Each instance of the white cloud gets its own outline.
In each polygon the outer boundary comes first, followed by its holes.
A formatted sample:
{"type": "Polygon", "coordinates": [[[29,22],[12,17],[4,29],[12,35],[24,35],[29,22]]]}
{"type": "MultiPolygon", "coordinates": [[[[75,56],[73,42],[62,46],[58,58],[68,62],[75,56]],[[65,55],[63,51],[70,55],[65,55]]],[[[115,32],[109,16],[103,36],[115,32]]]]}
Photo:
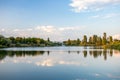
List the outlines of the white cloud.
{"type": "Polygon", "coordinates": [[[47,32],[54,32],[52,31],[56,30],[54,26],[37,26],[35,29],[35,30],[39,30],[47,32]]]}
{"type": "Polygon", "coordinates": [[[17,60],[13,60],[13,63],[19,63],[19,61],[17,60]]]}
{"type": "Polygon", "coordinates": [[[71,30],[81,30],[82,27],[62,27],[57,29],[61,30],[59,31],[71,30]]]}
{"type": "Polygon", "coordinates": [[[31,61],[26,61],[26,63],[31,64],[33,62],[31,61]]]}
{"type": "Polygon", "coordinates": [[[105,19],[111,18],[114,17],[118,16],[116,17],[120,16],[120,14],[116,13],[108,13],[110,14],[99,15],[95,15],[90,18],[92,18],[105,19]]]}
{"type": "Polygon", "coordinates": [[[113,36],[113,39],[120,39],[120,34],[117,34],[113,36]]]}
{"type": "Polygon", "coordinates": [[[83,66],[86,66],[86,64],[81,62],[82,63],[78,62],[72,61],[67,61],[59,60],[61,61],[57,60],[51,59],[47,59],[42,61],[36,62],[34,63],[38,66],[44,66],[49,67],[57,65],[55,64],[66,65],[72,65],[81,66],[79,65],[83,66]]]}
{"type": "Polygon", "coordinates": [[[70,65],[80,65],[80,62],[76,62],[72,61],[71,62],[69,61],[59,61],[59,64],[63,64],[70,65]]]}
{"type": "Polygon", "coordinates": [[[79,78],[74,79],[77,80],[86,80],[88,79],[79,78]]]}
{"type": "Polygon", "coordinates": [[[67,30],[73,30],[77,28],[71,27],[63,27],[58,29],[62,31],[67,30]]]}
{"type": "Polygon", "coordinates": [[[94,15],[96,16],[92,16],[92,18],[100,18],[102,16],[100,15],[94,15]]]}
{"type": "Polygon", "coordinates": [[[98,73],[97,73],[91,73],[93,74],[89,74],[96,77],[101,77],[103,75],[98,73]]]}
{"type": "Polygon", "coordinates": [[[30,28],[26,30],[31,31],[34,29],[30,28]]]}
{"type": "Polygon", "coordinates": [[[1,30],[0,28],[0,32],[5,32],[5,29],[3,27],[1,30]]]}
{"type": "Polygon", "coordinates": [[[41,62],[36,62],[35,64],[38,66],[45,66],[50,67],[54,65],[53,60],[52,59],[48,59],[46,60],[45,60],[41,62]]]}
{"type": "Polygon", "coordinates": [[[108,74],[106,75],[110,78],[115,78],[120,79],[120,75],[118,75],[108,74]]]}
{"type": "Polygon", "coordinates": [[[22,29],[24,28],[20,29],[22,28],[14,28],[10,29],[12,28],[7,29],[6,28],[4,32],[2,32],[2,36],[3,35],[6,37],[14,36],[15,37],[35,37],[47,39],[49,37],[51,40],[56,41],[60,41],[67,40],[69,38],[74,39],[80,37],[80,34],[81,30],[82,30],[86,27],[84,26],[75,26],[71,27],[73,26],[63,27],[59,27],[48,25],[46,26],[42,25],[44,26],[39,26],[26,28],[22,29]]]}
{"type": "Polygon", "coordinates": [[[1,61],[0,62],[2,64],[6,62],[3,60],[1,61]]]}
{"type": "Polygon", "coordinates": [[[95,72],[95,76],[98,77],[101,75],[97,73],[96,74],[95,72]]]}
{"type": "Polygon", "coordinates": [[[72,10],[76,12],[80,12],[86,10],[93,10],[97,11],[100,10],[105,7],[111,4],[116,4],[120,3],[120,0],[72,0],[72,3],[68,4],[73,8],[72,10]]]}
{"type": "Polygon", "coordinates": [[[1,29],[2,32],[6,31],[4,30],[6,29],[1,29]]]}
{"type": "Polygon", "coordinates": [[[119,16],[120,14],[110,13],[112,14],[108,14],[104,16],[102,17],[104,18],[111,18],[112,17],[119,16]]]}
{"type": "Polygon", "coordinates": [[[14,32],[21,31],[19,29],[15,29],[13,30],[14,32]]]}

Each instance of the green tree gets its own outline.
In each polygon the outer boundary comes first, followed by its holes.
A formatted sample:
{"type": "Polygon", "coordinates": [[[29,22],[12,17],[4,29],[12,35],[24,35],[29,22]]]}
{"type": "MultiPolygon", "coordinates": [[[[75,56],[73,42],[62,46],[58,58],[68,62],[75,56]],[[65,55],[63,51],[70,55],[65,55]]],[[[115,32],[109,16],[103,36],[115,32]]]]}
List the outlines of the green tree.
{"type": "Polygon", "coordinates": [[[3,47],[7,46],[7,47],[11,44],[11,40],[6,38],[1,38],[0,41],[0,45],[5,46],[3,47]]]}
{"type": "Polygon", "coordinates": [[[13,45],[15,42],[15,38],[13,37],[9,37],[9,38],[12,42],[13,45]]]}
{"type": "Polygon", "coordinates": [[[76,43],[78,44],[76,45],[80,45],[81,42],[79,38],[78,38],[76,43]]]}
{"type": "Polygon", "coordinates": [[[0,39],[4,38],[4,36],[2,35],[0,35],[0,39]]]}
{"type": "Polygon", "coordinates": [[[50,41],[49,36],[47,40],[49,43],[50,41]]]}
{"type": "Polygon", "coordinates": [[[103,36],[106,40],[107,36],[107,35],[104,31],[103,36]]]}
{"type": "Polygon", "coordinates": [[[93,35],[93,39],[92,42],[93,44],[97,44],[97,35],[93,35]]]}
{"type": "Polygon", "coordinates": [[[89,37],[89,44],[92,44],[93,40],[92,42],[92,37],[89,37]]]}
{"type": "Polygon", "coordinates": [[[113,41],[113,40],[112,36],[109,36],[109,42],[112,43],[113,41]]]}
{"type": "Polygon", "coordinates": [[[83,45],[87,45],[87,36],[85,34],[83,37],[83,42],[82,40],[83,45]]]}
{"type": "Polygon", "coordinates": [[[105,45],[106,45],[106,39],[104,37],[102,40],[102,44],[105,45]]]}
{"type": "Polygon", "coordinates": [[[71,45],[71,40],[69,39],[68,38],[67,45],[71,45]]]}
{"type": "Polygon", "coordinates": [[[106,37],[106,33],[103,33],[103,37],[102,42],[103,45],[106,45],[107,41],[106,37]]]}
{"type": "Polygon", "coordinates": [[[102,38],[101,37],[97,37],[97,41],[96,45],[100,46],[101,44],[102,46],[102,38]]]}
{"type": "Polygon", "coordinates": [[[38,47],[40,44],[40,39],[38,39],[40,38],[36,39],[36,43],[38,47]]]}

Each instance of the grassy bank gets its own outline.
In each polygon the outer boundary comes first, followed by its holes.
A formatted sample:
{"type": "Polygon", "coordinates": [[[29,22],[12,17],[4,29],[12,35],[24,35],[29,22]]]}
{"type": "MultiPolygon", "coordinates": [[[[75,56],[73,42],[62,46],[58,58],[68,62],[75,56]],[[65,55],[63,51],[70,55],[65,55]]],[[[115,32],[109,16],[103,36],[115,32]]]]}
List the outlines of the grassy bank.
{"type": "Polygon", "coordinates": [[[119,42],[114,42],[114,43],[106,45],[103,46],[103,48],[115,49],[120,50],[120,42],[118,43],[119,42]]]}

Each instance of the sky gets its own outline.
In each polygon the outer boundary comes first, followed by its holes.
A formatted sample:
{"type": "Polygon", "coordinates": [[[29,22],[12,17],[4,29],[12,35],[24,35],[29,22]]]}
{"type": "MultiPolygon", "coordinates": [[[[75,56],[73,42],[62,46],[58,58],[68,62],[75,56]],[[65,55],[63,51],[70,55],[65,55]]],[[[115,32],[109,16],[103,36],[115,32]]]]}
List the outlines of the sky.
{"type": "Polygon", "coordinates": [[[36,37],[46,39],[49,37],[51,40],[56,41],[63,41],[69,39],[75,39],[79,38],[82,39],[83,37],[83,35],[91,36],[95,34],[99,36],[102,36],[104,31],[105,32],[106,32],[109,37],[110,34],[114,38],[120,39],[120,0],[0,0],[0,35],[4,35],[6,37],[14,36],[15,38],[16,36],[23,37],[36,37]]]}

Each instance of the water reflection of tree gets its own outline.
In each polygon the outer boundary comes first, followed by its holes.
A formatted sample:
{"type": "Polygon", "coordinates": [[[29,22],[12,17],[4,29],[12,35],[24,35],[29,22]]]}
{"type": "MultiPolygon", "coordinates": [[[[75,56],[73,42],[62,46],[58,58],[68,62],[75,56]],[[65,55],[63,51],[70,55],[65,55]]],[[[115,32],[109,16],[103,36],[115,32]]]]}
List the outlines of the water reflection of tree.
{"type": "MultiPolygon", "coordinates": [[[[103,56],[105,61],[106,59],[107,61],[107,57],[108,55],[112,57],[113,55],[113,50],[112,49],[108,50],[104,49],[105,50],[91,50],[89,51],[89,55],[95,57],[93,58],[98,58],[99,56],[103,56]]],[[[88,51],[86,50],[84,51],[83,52],[84,58],[86,58],[88,53],[88,51]]]]}
{"type": "Polygon", "coordinates": [[[70,54],[71,53],[76,53],[77,52],[78,55],[80,52],[80,51],[66,51],[70,54]]]}
{"type": "Polygon", "coordinates": [[[77,51],[77,54],[81,53],[79,52],[81,51],[77,51]]]}
{"type": "Polygon", "coordinates": [[[50,55],[50,51],[47,51],[48,57],[50,55]]]}
{"type": "Polygon", "coordinates": [[[83,51],[84,56],[86,59],[87,55],[87,51],[83,51]]]}
{"type": "Polygon", "coordinates": [[[103,49],[105,50],[99,50],[101,51],[96,50],[94,51],[89,51],[89,54],[95,58],[96,58],[103,55],[105,61],[106,59],[107,61],[107,57],[108,55],[112,57],[113,55],[113,50],[109,50],[103,49]]]}
{"type": "MultiPolygon", "coordinates": [[[[84,58],[86,58],[89,52],[89,55],[94,57],[95,58],[99,58],[97,57],[103,56],[104,60],[107,60],[107,56],[108,56],[112,57],[113,55],[113,50],[112,49],[108,50],[106,49],[102,50],[103,49],[99,50],[89,50],[91,51],[87,50],[82,51],[84,58]]],[[[69,55],[71,53],[75,53],[79,54],[81,52],[79,51],[68,51],[69,55]]]]}
{"type": "Polygon", "coordinates": [[[113,51],[114,50],[110,49],[110,56],[113,56],[113,51]]]}
{"type": "Polygon", "coordinates": [[[15,56],[18,57],[31,56],[43,55],[44,53],[44,51],[0,51],[0,60],[3,60],[6,56],[13,57],[15,56]]]}
{"type": "MultiPolygon", "coordinates": [[[[15,56],[18,57],[33,56],[42,55],[45,53],[45,51],[6,51],[2,50],[1,52],[0,50],[0,60],[3,60],[6,56],[13,57],[15,56]]],[[[85,58],[89,57],[88,56],[88,52],[89,54],[89,55],[95,57],[93,58],[98,58],[99,56],[103,56],[105,61],[106,59],[107,61],[107,56],[113,57],[111,56],[113,56],[113,50],[112,49],[108,50],[104,49],[105,50],[100,49],[102,50],[85,50],[81,52],[81,53],[84,57],[85,58]],[[82,53],[83,53],[84,54],[82,54],[82,53]]],[[[71,53],[75,53],[79,54],[80,52],[81,51],[68,51],[69,55],[71,53]]],[[[49,57],[50,54],[50,51],[48,51],[46,52],[49,57]]],[[[118,53],[120,52],[115,51],[114,52],[118,53]]]]}
{"type": "Polygon", "coordinates": [[[98,58],[96,57],[101,56],[102,52],[103,51],[91,51],[89,52],[91,56],[92,54],[94,58],[98,58]]]}
{"type": "Polygon", "coordinates": [[[107,50],[105,48],[103,51],[104,60],[107,60],[107,50]]]}

